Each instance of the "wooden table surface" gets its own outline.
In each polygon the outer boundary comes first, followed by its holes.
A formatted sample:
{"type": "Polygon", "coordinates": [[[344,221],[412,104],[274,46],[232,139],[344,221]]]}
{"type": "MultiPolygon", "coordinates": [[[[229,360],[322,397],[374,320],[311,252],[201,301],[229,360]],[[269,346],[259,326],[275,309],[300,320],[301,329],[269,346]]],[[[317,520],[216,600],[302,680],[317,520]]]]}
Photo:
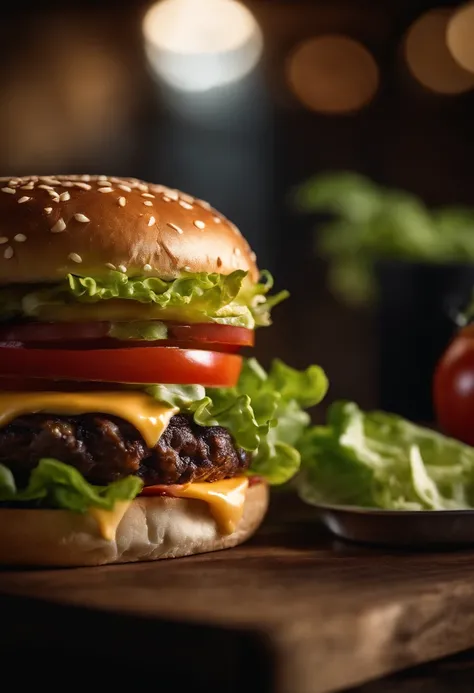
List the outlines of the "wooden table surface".
{"type": "Polygon", "coordinates": [[[319,693],[348,689],[412,666],[474,647],[474,550],[442,553],[408,553],[358,547],[332,539],[317,521],[312,509],[281,493],[274,498],[267,520],[257,535],[245,545],[226,551],[176,560],[82,569],[24,571],[5,569],[0,572],[0,652],[4,657],[22,653],[25,657],[59,655],[62,662],[82,660],[81,673],[87,678],[87,668],[105,660],[122,681],[124,661],[140,663],[133,675],[145,682],[150,658],[159,668],[161,683],[174,677],[198,690],[241,691],[246,688],[272,693],[319,693]]]}

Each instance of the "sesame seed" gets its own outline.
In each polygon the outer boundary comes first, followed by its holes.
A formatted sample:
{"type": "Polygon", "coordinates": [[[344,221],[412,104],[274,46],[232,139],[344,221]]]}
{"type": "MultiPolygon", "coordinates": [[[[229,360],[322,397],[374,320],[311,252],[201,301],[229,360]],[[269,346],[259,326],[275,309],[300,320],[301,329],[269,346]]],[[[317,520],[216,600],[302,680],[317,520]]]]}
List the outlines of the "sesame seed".
{"type": "Polygon", "coordinates": [[[148,227],[150,227],[154,225],[155,223],[155,217],[151,216],[148,222],[148,227]]]}
{"type": "Polygon", "coordinates": [[[9,186],[15,187],[19,185],[22,181],[22,179],[20,178],[13,178],[9,180],[9,186]]]}
{"type": "Polygon", "coordinates": [[[107,181],[108,179],[109,178],[105,175],[99,175],[97,180],[100,181],[107,181]]]}
{"type": "Polygon", "coordinates": [[[174,190],[168,189],[167,192],[167,196],[171,199],[175,201],[178,201],[179,197],[178,192],[174,190]]]}
{"type": "Polygon", "coordinates": [[[168,226],[179,233],[179,234],[183,234],[183,230],[176,225],[172,223],[168,222],[167,225],[168,226]]]}
{"type": "Polygon", "coordinates": [[[213,217],[213,221],[217,224],[221,223],[221,219],[219,217],[215,216],[213,217]]]}
{"type": "Polygon", "coordinates": [[[184,265],[184,271],[191,272],[191,267],[186,265],[185,267],[184,265]]]}
{"type": "Polygon", "coordinates": [[[127,271],[127,270],[126,266],[122,265],[119,265],[118,268],[118,270],[122,272],[122,273],[126,273],[127,271]]]}
{"type": "Polygon", "coordinates": [[[146,206],[151,206],[154,204],[151,201],[147,200],[142,203],[146,206]]]}
{"type": "Polygon", "coordinates": [[[172,199],[168,197],[164,195],[163,194],[162,200],[165,202],[170,202],[171,200],[172,199]]]}
{"type": "Polygon", "coordinates": [[[193,209],[193,205],[188,203],[188,202],[181,200],[180,199],[179,203],[183,208],[189,210],[193,209]]]}
{"type": "Polygon", "coordinates": [[[0,238],[0,244],[4,244],[8,242],[8,237],[2,236],[0,238]]]}
{"type": "Polygon", "coordinates": [[[126,204],[126,198],[122,196],[118,198],[118,204],[122,207],[124,207],[126,204]]]}
{"type": "Polygon", "coordinates": [[[89,174],[85,174],[81,176],[81,181],[89,182],[90,180],[90,176],[89,174]]]}
{"type": "Polygon", "coordinates": [[[63,181],[61,184],[62,187],[66,187],[69,188],[73,187],[75,183],[72,181],[63,181]]]}
{"type": "Polygon", "coordinates": [[[69,259],[76,263],[80,263],[82,262],[82,258],[79,254],[75,253],[70,253],[68,256],[69,259]]]}
{"type": "Polygon", "coordinates": [[[231,228],[236,235],[241,236],[241,233],[237,226],[234,223],[230,222],[230,224],[231,228]]]}
{"type": "Polygon", "coordinates": [[[199,206],[207,210],[211,210],[211,206],[207,201],[201,200],[196,201],[198,202],[199,206]]]}
{"type": "Polygon", "coordinates": [[[33,198],[26,196],[24,196],[18,199],[18,203],[21,204],[26,202],[32,199],[33,198]]]}
{"type": "Polygon", "coordinates": [[[43,189],[50,191],[54,190],[52,186],[44,184],[40,184],[42,185],[38,185],[38,188],[43,189]]]}
{"type": "Polygon", "coordinates": [[[152,266],[150,264],[146,264],[143,266],[143,270],[146,271],[150,271],[152,270],[152,266]]]}
{"type": "Polygon", "coordinates": [[[5,259],[10,259],[13,257],[14,253],[13,247],[9,246],[5,249],[3,255],[5,259]]]}
{"type": "Polygon", "coordinates": [[[108,263],[104,263],[106,264],[104,265],[110,269],[115,270],[116,268],[114,264],[110,263],[106,262],[108,263]]]}
{"type": "Polygon", "coordinates": [[[127,192],[131,192],[132,190],[133,189],[129,186],[124,184],[119,184],[118,187],[120,189],[123,191],[127,192]]]}
{"type": "Polygon", "coordinates": [[[61,184],[61,182],[54,178],[48,177],[41,177],[41,180],[45,183],[52,186],[60,186],[61,184]]]}
{"type": "Polygon", "coordinates": [[[87,183],[83,182],[75,182],[75,186],[88,191],[91,190],[92,186],[87,183]]]}
{"type": "Polygon", "coordinates": [[[201,229],[201,230],[205,228],[205,224],[204,222],[200,220],[197,220],[193,222],[196,227],[196,228],[201,229]]]}
{"type": "Polygon", "coordinates": [[[102,187],[98,189],[99,192],[104,193],[109,193],[113,191],[112,187],[108,187],[108,186],[106,187],[102,187]]]}
{"type": "Polygon", "coordinates": [[[140,191],[144,192],[148,192],[148,185],[141,183],[137,183],[137,186],[136,186],[140,191]]]}
{"type": "Polygon", "coordinates": [[[16,234],[13,240],[17,242],[25,242],[27,239],[26,235],[22,234],[16,234]]]}
{"type": "Polygon", "coordinates": [[[61,193],[59,197],[60,201],[62,201],[62,202],[70,200],[70,194],[68,191],[64,191],[66,192],[61,193]]]}
{"type": "Polygon", "coordinates": [[[185,193],[181,193],[181,199],[190,204],[192,204],[195,202],[195,198],[191,197],[193,196],[188,195],[185,193]]]}
{"type": "Polygon", "coordinates": [[[235,249],[234,247],[234,251],[233,251],[236,256],[240,256],[241,255],[241,251],[240,249],[236,247],[235,249]]]}
{"type": "Polygon", "coordinates": [[[257,258],[255,252],[251,252],[250,256],[252,261],[255,262],[257,258]]]}
{"type": "Polygon", "coordinates": [[[52,197],[55,202],[59,202],[59,195],[56,191],[52,190],[48,190],[48,194],[52,197]]]}
{"type": "Polygon", "coordinates": [[[50,214],[51,214],[53,208],[51,207],[48,207],[44,208],[45,213],[49,215],[50,214]]]}
{"type": "Polygon", "coordinates": [[[77,213],[73,215],[77,222],[86,223],[90,221],[90,220],[88,217],[81,213],[77,213]]]}
{"type": "Polygon", "coordinates": [[[147,192],[143,192],[145,193],[141,193],[142,198],[143,197],[150,198],[155,198],[155,195],[152,194],[147,192]]]}
{"type": "Polygon", "coordinates": [[[34,187],[34,182],[31,182],[25,185],[21,186],[20,186],[22,190],[32,190],[34,187]]]}
{"type": "Polygon", "coordinates": [[[63,232],[66,228],[66,224],[63,218],[61,217],[60,217],[51,229],[52,234],[53,233],[58,233],[63,232]]]}
{"type": "Polygon", "coordinates": [[[14,188],[9,187],[5,187],[0,190],[6,193],[13,194],[16,192],[14,188]]]}

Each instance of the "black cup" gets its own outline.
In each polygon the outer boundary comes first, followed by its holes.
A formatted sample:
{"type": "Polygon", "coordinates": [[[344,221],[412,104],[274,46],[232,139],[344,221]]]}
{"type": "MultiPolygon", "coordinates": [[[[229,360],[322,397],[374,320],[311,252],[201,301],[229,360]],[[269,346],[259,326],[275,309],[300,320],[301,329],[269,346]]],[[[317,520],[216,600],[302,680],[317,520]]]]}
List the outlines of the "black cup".
{"type": "Polygon", "coordinates": [[[376,267],[376,271],[379,293],[377,316],[379,408],[407,417],[415,422],[434,423],[432,397],[432,380],[435,367],[443,352],[459,327],[456,320],[471,298],[474,287],[474,264],[434,264],[399,261],[380,261],[376,267]]]}

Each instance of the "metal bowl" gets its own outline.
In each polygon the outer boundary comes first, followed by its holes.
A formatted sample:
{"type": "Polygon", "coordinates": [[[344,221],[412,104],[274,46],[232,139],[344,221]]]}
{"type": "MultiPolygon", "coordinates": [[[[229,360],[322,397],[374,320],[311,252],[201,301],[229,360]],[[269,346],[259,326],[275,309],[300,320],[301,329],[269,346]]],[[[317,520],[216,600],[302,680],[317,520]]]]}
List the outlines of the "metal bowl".
{"type": "Polygon", "coordinates": [[[411,548],[453,548],[467,546],[474,546],[474,510],[407,511],[396,511],[344,506],[317,505],[317,511],[322,521],[333,534],[344,540],[375,545],[411,548]]]}

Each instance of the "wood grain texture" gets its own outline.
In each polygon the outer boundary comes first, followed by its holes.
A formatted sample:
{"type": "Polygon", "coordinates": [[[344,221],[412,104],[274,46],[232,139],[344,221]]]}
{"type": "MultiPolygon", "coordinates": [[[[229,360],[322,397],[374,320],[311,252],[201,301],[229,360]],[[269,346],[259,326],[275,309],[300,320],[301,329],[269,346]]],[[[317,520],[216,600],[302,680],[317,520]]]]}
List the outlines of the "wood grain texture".
{"type": "MultiPolygon", "coordinates": [[[[260,691],[280,693],[322,693],[347,688],[396,671],[474,646],[474,551],[443,553],[409,553],[362,548],[334,541],[320,526],[311,510],[279,494],[274,500],[268,519],[257,536],[246,545],[222,552],[169,561],[83,569],[27,571],[7,570],[0,573],[0,606],[4,626],[0,635],[0,647],[12,650],[40,643],[60,649],[66,626],[70,637],[88,631],[88,648],[98,652],[105,640],[113,652],[126,640],[136,638],[137,628],[166,655],[166,661],[180,664],[177,649],[184,639],[193,643],[192,656],[220,664],[208,668],[207,686],[219,685],[216,666],[222,677],[237,669],[258,667],[260,691]]],[[[239,690],[229,679],[226,691],[239,690]]]]}
{"type": "Polygon", "coordinates": [[[346,693],[470,693],[474,690],[474,650],[469,650],[460,654],[418,666],[400,673],[374,681],[352,689],[346,693]]]}

